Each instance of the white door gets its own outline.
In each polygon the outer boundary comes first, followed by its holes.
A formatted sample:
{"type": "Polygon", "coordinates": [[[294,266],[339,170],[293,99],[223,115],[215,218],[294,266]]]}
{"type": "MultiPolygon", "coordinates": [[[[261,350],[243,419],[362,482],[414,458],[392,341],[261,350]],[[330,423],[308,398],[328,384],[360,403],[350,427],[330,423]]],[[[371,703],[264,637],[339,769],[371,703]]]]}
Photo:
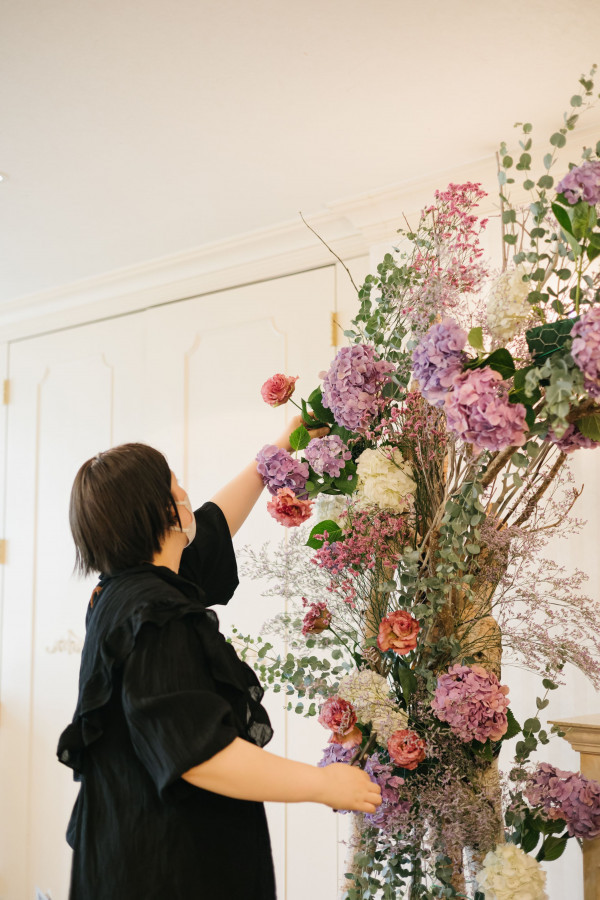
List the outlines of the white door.
{"type": "Polygon", "coordinates": [[[0,895],[6,900],[32,900],[35,886],[51,890],[54,900],[66,899],[70,858],[63,836],[76,791],[69,769],[56,763],[56,745],[60,731],[70,721],[76,701],[80,646],[83,636],[87,594],[92,588],[71,576],[74,557],[68,525],[68,500],[72,482],[80,463],[105,447],[138,437],[142,410],[139,375],[143,358],[142,322],[134,316],[11,344],[10,353],[11,402],[8,408],[6,511],[7,558],[4,574],[4,604],[2,630],[2,699],[0,729],[1,814],[0,825],[0,895]]]}
{"type": "MultiPolygon", "coordinates": [[[[158,413],[149,424],[148,440],[165,452],[196,505],[211,497],[218,488],[252,460],[261,447],[277,438],[287,417],[298,411],[290,404],[275,410],[263,403],[259,389],[266,379],[277,372],[300,376],[295,393],[306,398],[319,382],[318,373],[327,367],[335,351],[330,344],[330,317],[334,302],[335,274],[333,266],[200,298],[149,312],[148,366],[154,408],[158,413]]],[[[284,900],[299,900],[306,897],[327,900],[336,896],[336,873],[337,817],[328,809],[318,806],[269,804],[268,811],[279,895],[284,900]]],[[[276,753],[315,764],[328,737],[315,720],[284,713],[283,694],[266,693],[265,703],[274,725],[275,736],[268,748],[276,753]]],[[[225,634],[234,623],[242,633],[259,634],[263,622],[284,608],[276,598],[260,598],[260,585],[245,578],[228,608],[217,609],[225,634]]],[[[273,521],[266,510],[266,496],[262,498],[235,540],[238,549],[247,543],[257,548],[268,540],[274,545],[285,539],[285,529],[273,521]]]]}
{"type": "MultiPolygon", "coordinates": [[[[9,543],[4,576],[5,599],[2,635],[0,740],[0,900],[32,900],[35,886],[51,892],[53,900],[67,900],[70,857],[63,835],[76,791],[70,771],[56,762],[57,736],[71,718],[76,698],[77,675],[87,599],[92,586],[72,577],[73,551],[68,526],[68,499],[73,478],[81,463],[100,450],[128,440],[143,440],[163,450],[195,502],[201,504],[280,432],[291,407],[274,410],[262,403],[259,390],[264,380],[279,370],[300,377],[297,394],[307,396],[332,358],[330,319],[335,293],[335,269],[330,267],[14,343],[10,347],[11,402],[8,413],[6,533],[9,543]]],[[[280,898],[290,900],[308,896],[323,900],[334,897],[337,883],[336,850],[338,817],[324,807],[271,805],[269,813],[280,898]]],[[[284,714],[281,695],[269,695],[267,703],[276,731],[271,750],[310,762],[317,761],[327,736],[315,721],[284,714]]],[[[259,633],[263,622],[283,607],[278,600],[260,598],[260,585],[244,581],[229,608],[219,613],[225,633],[233,622],[244,632],[259,633]]],[[[240,533],[237,545],[283,540],[285,531],[268,517],[264,498],[240,533]]]]}

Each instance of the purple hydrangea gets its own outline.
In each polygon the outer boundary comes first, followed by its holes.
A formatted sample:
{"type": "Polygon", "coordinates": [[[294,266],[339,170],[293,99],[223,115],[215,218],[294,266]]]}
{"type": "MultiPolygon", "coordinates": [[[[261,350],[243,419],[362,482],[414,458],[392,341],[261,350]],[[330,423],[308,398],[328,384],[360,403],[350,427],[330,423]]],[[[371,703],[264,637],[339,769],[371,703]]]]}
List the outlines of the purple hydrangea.
{"type": "Polygon", "coordinates": [[[299,497],[306,496],[305,487],[309,472],[308,465],[295,459],[285,450],[274,445],[265,445],[257,455],[258,471],[264,483],[271,494],[275,495],[280,488],[290,488],[299,497]]]}
{"type": "Polygon", "coordinates": [[[571,354],[576,364],[584,375],[584,386],[589,395],[595,398],[600,398],[600,307],[596,306],[588,310],[574,325],[571,332],[573,339],[571,354]]]}
{"type": "Polygon", "coordinates": [[[374,348],[370,345],[356,344],[349,347],[343,347],[337,354],[324,378],[322,387],[323,405],[331,410],[337,424],[352,431],[357,431],[366,427],[378,411],[381,388],[390,381],[390,373],[395,369],[392,364],[384,360],[377,359],[374,348]]]}
{"type": "Polygon", "coordinates": [[[549,819],[563,819],[566,823],[569,836],[588,839],[600,836],[600,783],[573,772],[560,770],[547,763],[541,763],[535,773],[529,777],[525,792],[525,796],[532,806],[541,806],[549,819]]]}
{"type": "Polygon", "coordinates": [[[453,733],[463,742],[469,742],[474,739],[483,743],[489,739],[496,742],[505,734],[508,724],[506,711],[509,701],[507,697],[508,687],[500,684],[495,674],[478,665],[468,666],[454,665],[447,673],[439,677],[434,697],[431,705],[436,715],[440,720],[448,723],[453,733]]]}
{"type": "Polygon", "coordinates": [[[321,475],[325,474],[334,477],[339,477],[346,463],[351,457],[351,452],[338,435],[328,435],[321,438],[313,438],[305,449],[305,458],[315,472],[321,475]]]}
{"type": "MultiPolygon", "coordinates": [[[[391,834],[397,832],[410,811],[411,807],[411,801],[399,799],[399,789],[405,783],[403,778],[393,775],[393,768],[391,764],[381,763],[378,753],[375,753],[368,757],[364,768],[373,782],[380,785],[382,792],[382,802],[375,813],[365,815],[365,820],[391,834]]],[[[357,748],[345,749],[340,744],[328,744],[324,751],[321,759],[317,764],[320,768],[335,763],[344,763],[349,764],[357,752],[357,748]]],[[[345,814],[349,810],[338,810],[345,814]]]]}
{"type": "Polygon", "coordinates": [[[419,385],[422,395],[435,406],[442,406],[448,391],[452,386],[456,378],[461,372],[467,356],[463,349],[467,340],[467,334],[454,320],[447,318],[440,323],[433,325],[421,340],[413,353],[413,374],[419,385]]]}
{"type": "Polygon", "coordinates": [[[600,442],[595,441],[585,436],[576,428],[574,424],[570,424],[563,434],[561,438],[557,438],[551,427],[545,440],[552,443],[563,452],[570,453],[578,449],[591,449],[600,447],[600,442]]]}
{"type": "Polygon", "coordinates": [[[575,205],[580,199],[591,205],[597,205],[600,201],[600,161],[585,161],[582,165],[571,169],[557,185],[557,192],[564,194],[569,204],[575,205]]]}
{"type": "Polygon", "coordinates": [[[503,449],[511,445],[522,446],[526,439],[526,410],[523,404],[509,402],[508,393],[508,385],[499,373],[489,367],[469,370],[457,376],[454,382],[453,390],[446,395],[445,406],[448,429],[456,434],[463,440],[472,444],[475,454],[484,449],[495,451],[503,449]]]}
{"type": "Polygon", "coordinates": [[[411,809],[411,802],[407,800],[402,800],[399,795],[399,790],[405,783],[403,778],[393,775],[393,768],[391,764],[381,763],[378,753],[374,753],[366,760],[365,769],[372,781],[381,787],[382,802],[375,812],[365,814],[365,820],[388,833],[393,834],[400,830],[411,809]]]}

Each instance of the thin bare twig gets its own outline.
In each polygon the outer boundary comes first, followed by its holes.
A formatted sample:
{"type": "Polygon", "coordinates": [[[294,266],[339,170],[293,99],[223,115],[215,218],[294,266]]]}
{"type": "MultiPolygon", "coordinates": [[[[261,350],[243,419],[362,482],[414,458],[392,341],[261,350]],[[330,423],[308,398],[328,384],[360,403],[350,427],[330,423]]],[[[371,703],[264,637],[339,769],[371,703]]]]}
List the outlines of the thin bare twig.
{"type": "Polygon", "coordinates": [[[348,267],[341,258],[326,242],[311,225],[308,224],[301,211],[298,213],[306,226],[321,242],[329,251],[342,265],[346,271],[355,290],[358,294],[359,290],[348,267]]]}

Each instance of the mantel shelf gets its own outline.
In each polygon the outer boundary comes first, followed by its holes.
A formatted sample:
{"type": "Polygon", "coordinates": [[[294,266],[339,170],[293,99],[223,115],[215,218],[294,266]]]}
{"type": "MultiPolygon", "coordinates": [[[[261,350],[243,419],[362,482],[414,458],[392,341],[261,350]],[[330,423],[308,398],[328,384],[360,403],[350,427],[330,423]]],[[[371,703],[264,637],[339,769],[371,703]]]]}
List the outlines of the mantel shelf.
{"type": "Polygon", "coordinates": [[[588,755],[600,755],[600,714],[593,714],[557,720],[552,720],[551,724],[558,726],[565,732],[565,738],[576,751],[588,755]]]}

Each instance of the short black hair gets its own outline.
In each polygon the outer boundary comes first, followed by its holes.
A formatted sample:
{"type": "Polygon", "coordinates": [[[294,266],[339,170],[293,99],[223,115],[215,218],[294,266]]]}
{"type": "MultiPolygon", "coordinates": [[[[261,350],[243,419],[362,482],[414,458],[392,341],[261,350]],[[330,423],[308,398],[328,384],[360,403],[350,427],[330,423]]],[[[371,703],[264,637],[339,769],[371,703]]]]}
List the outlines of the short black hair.
{"type": "Polygon", "coordinates": [[[163,538],[170,527],[180,521],[175,500],[171,492],[171,471],[164,455],[157,450],[143,443],[127,443],[112,448],[86,461],[76,475],[70,497],[69,519],[76,550],[75,570],[85,576],[93,571],[111,575],[145,562],[151,562],[155,553],[160,551],[163,538]]]}

